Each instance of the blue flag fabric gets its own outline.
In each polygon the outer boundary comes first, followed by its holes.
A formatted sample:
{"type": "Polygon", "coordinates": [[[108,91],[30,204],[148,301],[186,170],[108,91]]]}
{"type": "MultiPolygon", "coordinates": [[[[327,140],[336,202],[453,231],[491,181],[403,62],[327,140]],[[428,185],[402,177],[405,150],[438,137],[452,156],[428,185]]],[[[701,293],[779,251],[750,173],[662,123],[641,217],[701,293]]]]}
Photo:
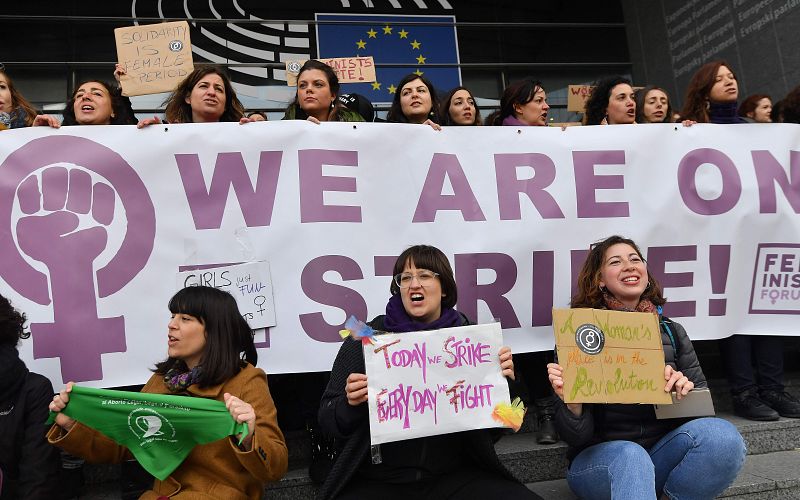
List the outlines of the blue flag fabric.
{"type": "Polygon", "coordinates": [[[317,24],[317,45],[319,58],[327,58],[361,56],[372,56],[376,65],[377,82],[341,84],[341,93],[358,93],[367,97],[374,103],[388,103],[392,101],[397,83],[406,75],[413,72],[420,72],[433,83],[437,90],[444,92],[462,84],[459,67],[428,67],[435,63],[459,63],[455,26],[440,24],[455,22],[455,16],[418,16],[317,14],[317,21],[368,21],[370,24],[317,24]],[[379,67],[387,63],[408,65],[400,67],[379,67]],[[403,23],[425,23],[439,23],[429,26],[403,23]]]}

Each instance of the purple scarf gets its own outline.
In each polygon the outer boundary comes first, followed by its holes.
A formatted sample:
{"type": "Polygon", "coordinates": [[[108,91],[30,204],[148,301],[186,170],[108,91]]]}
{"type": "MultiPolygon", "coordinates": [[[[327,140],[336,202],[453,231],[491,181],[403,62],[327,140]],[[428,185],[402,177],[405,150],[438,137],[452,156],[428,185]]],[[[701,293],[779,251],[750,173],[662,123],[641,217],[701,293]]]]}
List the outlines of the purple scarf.
{"type": "Polygon", "coordinates": [[[528,126],[530,125],[518,119],[514,116],[513,115],[509,115],[502,120],[502,126],[528,126]]]}
{"type": "Polygon", "coordinates": [[[435,330],[462,325],[461,315],[455,310],[451,308],[446,308],[442,309],[440,317],[436,320],[430,323],[425,323],[417,322],[408,315],[403,305],[401,296],[397,294],[391,297],[386,307],[386,315],[384,319],[384,327],[388,332],[397,333],[427,330],[435,330]]]}

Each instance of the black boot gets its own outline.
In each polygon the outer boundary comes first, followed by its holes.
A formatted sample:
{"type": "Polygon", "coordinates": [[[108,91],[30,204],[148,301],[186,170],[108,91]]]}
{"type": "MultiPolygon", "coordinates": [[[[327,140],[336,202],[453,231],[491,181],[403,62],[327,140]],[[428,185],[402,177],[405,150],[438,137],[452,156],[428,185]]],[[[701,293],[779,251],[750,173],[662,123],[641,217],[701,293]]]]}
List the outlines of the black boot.
{"type": "Polygon", "coordinates": [[[536,399],[534,403],[536,408],[538,425],[537,436],[537,443],[542,444],[553,444],[559,441],[559,437],[555,427],[554,419],[555,417],[555,406],[554,396],[536,399]]]}
{"type": "Polygon", "coordinates": [[[760,393],[760,399],[779,414],[784,417],[793,418],[800,418],[800,401],[789,393],[783,390],[762,390],[760,393]]]}
{"type": "Polygon", "coordinates": [[[779,413],[772,408],[766,403],[759,398],[755,388],[751,388],[733,395],[733,405],[735,414],[747,419],[759,421],[773,421],[779,419],[779,413]]]}

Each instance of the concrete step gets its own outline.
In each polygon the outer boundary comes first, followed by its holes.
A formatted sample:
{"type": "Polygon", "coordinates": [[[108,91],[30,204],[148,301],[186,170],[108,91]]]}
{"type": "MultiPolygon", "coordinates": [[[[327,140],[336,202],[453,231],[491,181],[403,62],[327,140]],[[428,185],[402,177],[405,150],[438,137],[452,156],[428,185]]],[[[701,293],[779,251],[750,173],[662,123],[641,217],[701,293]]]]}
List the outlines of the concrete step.
{"type": "MultiPolygon", "coordinates": [[[[541,484],[543,488],[554,487],[556,493],[567,484],[563,480],[567,465],[565,454],[567,447],[565,443],[561,442],[551,445],[539,445],[536,441],[534,433],[528,432],[505,436],[495,446],[501,460],[515,476],[527,484],[541,484]]],[[[781,456],[774,454],[784,452],[796,454],[800,444],[800,419],[782,419],[772,422],[756,422],[747,420],[728,413],[718,413],[718,417],[727,419],[736,425],[746,442],[748,449],[748,462],[761,463],[757,456],[781,456]]],[[[286,499],[313,498],[314,487],[309,478],[305,468],[294,468],[283,480],[268,487],[266,496],[271,499],[286,499]]],[[[762,480],[754,484],[760,487],[765,487],[762,480]]],[[[797,467],[797,477],[800,481],[800,467],[797,467]]],[[[561,498],[556,495],[549,498],[561,498]]]]}
{"type": "MultiPolygon", "coordinates": [[[[800,499],[800,450],[774,452],[757,455],[748,455],[742,470],[732,485],[723,492],[718,498],[732,499],[762,500],[785,499],[800,499]]],[[[546,500],[576,500],[577,498],[569,488],[566,479],[551,480],[529,483],[525,485],[546,500]]]]}

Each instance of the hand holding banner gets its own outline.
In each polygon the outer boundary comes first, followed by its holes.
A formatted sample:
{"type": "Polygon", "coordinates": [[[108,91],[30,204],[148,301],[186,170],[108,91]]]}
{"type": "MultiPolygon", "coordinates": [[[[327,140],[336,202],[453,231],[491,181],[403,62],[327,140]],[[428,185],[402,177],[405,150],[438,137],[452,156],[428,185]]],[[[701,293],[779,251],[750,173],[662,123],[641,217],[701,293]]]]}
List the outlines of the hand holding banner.
{"type": "Polygon", "coordinates": [[[503,421],[497,414],[504,414],[509,409],[510,397],[507,382],[502,375],[498,353],[502,345],[502,335],[499,322],[431,331],[379,334],[374,336],[375,343],[365,342],[363,347],[368,383],[368,397],[371,443],[376,444],[474,429],[504,426],[503,421]]]}

